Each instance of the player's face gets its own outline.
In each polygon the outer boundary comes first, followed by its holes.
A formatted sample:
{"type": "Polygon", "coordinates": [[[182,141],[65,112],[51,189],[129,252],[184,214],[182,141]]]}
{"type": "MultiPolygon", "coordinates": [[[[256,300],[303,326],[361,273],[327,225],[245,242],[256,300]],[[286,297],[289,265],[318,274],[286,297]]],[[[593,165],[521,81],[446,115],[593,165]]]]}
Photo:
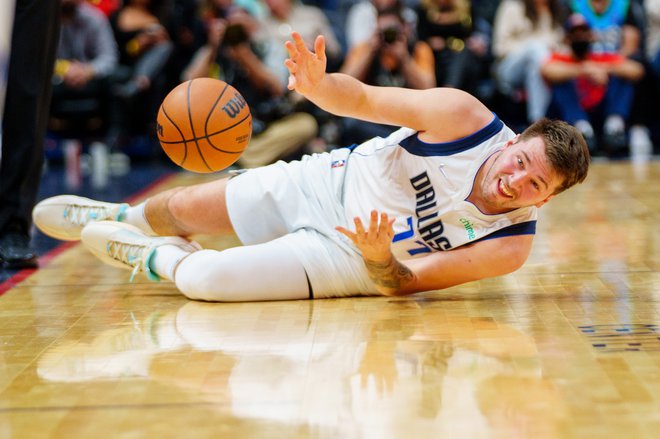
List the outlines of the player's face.
{"type": "Polygon", "coordinates": [[[481,185],[483,201],[490,210],[499,211],[535,205],[539,207],[552,198],[554,191],[561,183],[562,179],[550,166],[545,153],[545,145],[543,139],[539,137],[521,141],[517,137],[506,143],[500,152],[495,155],[481,185]]]}

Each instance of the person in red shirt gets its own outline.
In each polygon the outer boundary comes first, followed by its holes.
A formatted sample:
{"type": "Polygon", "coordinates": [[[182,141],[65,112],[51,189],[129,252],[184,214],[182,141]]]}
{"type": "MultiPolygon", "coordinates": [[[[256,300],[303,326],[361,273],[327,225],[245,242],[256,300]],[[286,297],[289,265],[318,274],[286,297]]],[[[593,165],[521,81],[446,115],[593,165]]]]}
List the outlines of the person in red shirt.
{"type": "Polygon", "coordinates": [[[566,33],[565,47],[552,54],[541,68],[542,77],[551,85],[553,105],[561,118],[572,124],[582,132],[588,143],[592,152],[596,149],[597,138],[601,138],[603,145],[608,152],[615,152],[626,147],[625,133],[621,130],[609,131],[605,129],[603,135],[598,137],[592,125],[613,125],[609,121],[619,118],[624,121],[628,119],[634,95],[634,82],[639,80],[644,74],[643,65],[618,53],[593,53],[590,46],[593,40],[592,30],[584,16],[576,13],[568,18],[565,25],[566,33]]]}

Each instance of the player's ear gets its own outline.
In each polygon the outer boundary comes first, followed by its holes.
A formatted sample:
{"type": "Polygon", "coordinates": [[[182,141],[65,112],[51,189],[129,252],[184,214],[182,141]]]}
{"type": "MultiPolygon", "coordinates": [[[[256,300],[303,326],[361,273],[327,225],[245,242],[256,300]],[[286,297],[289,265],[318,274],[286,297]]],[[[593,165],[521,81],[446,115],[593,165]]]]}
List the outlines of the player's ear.
{"type": "Polygon", "coordinates": [[[552,194],[545,199],[540,202],[535,204],[536,207],[539,208],[543,205],[545,204],[556,195],[554,194],[552,194]]]}
{"type": "Polygon", "coordinates": [[[520,134],[517,134],[515,137],[507,141],[502,147],[502,149],[505,149],[518,142],[519,138],[520,138],[520,134]]]}

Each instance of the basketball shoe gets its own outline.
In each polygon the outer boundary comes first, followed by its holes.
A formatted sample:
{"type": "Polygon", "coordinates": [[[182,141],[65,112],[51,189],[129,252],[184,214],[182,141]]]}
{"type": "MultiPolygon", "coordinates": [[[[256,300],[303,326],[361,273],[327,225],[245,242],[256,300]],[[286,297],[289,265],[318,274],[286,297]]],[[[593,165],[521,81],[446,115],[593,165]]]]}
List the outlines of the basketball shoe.
{"type": "Polygon", "coordinates": [[[118,221],[129,205],[125,203],[107,203],[73,195],[60,195],[43,200],[36,205],[33,210],[33,223],[45,234],[60,240],[70,241],[79,240],[83,227],[91,222],[109,220],[118,221]]]}
{"type": "Polygon", "coordinates": [[[132,270],[131,283],[137,273],[144,272],[151,281],[160,281],[160,276],[151,269],[150,262],[158,248],[165,245],[173,245],[187,252],[194,252],[201,249],[198,243],[179,237],[154,237],[146,235],[143,231],[132,225],[115,221],[100,221],[91,223],[82,229],[81,237],[83,245],[106,264],[117,267],[132,270]]]}

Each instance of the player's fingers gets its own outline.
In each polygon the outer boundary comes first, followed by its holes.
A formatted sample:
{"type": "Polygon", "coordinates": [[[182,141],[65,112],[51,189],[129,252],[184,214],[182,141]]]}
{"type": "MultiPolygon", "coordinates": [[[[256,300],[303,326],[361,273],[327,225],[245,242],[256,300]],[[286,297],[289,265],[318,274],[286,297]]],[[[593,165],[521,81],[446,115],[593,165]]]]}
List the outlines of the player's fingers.
{"type": "Polygon", "coordinates": [[[356,234],[340,226],[338,226],[334,229],[341,233],[347,237],[356,244],[357,237],[356,234]]]}
{"type": "Polygon", "coordinates": [[[300,34],[296,32],[291,32],[291,36],[295,45],[296,50],[301,54],[308,52],[309,52],[300,34]]]}
{"type": "Polygon", "coordinates": [[[325,52],[325,41],[324,36],[320,35],[315,39],[314,48],[315,54],[317,59],[322,61],[325,60],[326,55],[325,52]]]}
{"type": "Polygon", "coordinates": [[[298,70],[298,65],[290,59],[286,59],[284,63],[290,73],[295,74],[298,70]]]}
{"type": "Polygon", "coordinates": [[[289,41],[286,41],[285,43],[285,47],[287,50],[288,54],[290,58],[295,58],[298,54],[297,50],[293,42],[289,41]]]}
{"type": "Polygon", "coordinates": [[[359,239],[365,235],[365,230],[362,222],[360,218],[355,216],[354,221],[355,226],[356,230],[356,233],[359,239]]]}
{"type": "Polygon", "coordinates": [[[376,210],[372,210],[370,215],[369,232],[369,237],[372,241],[376,239],[378,235],[378,213],[376,210]]]}
{"type": "Polygon", "coordinates": [[[382,212],[380,215],[380,220],[378,226],[378,232],[379,236],[387,236],[388,232],[388,218],[389,220],[387,213],[382,212]]]}

